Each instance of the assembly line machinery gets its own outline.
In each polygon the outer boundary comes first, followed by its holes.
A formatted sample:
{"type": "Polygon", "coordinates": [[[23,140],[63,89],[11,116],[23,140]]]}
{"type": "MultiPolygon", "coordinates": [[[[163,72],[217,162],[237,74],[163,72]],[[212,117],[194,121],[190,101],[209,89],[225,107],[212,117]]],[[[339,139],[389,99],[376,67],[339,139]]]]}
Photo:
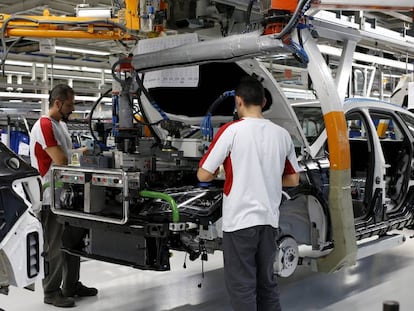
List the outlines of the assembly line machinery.
{"type": "MultiPolygon", "coordinates": [[[[302,189],[286,189],[284,204],[291,205],[297,217],[307,216],[306,225],[300,225],[297,233],[289,231],[281,242],[274,270],[282,276],[289,276],[300,262],[307,262],[298,254],[298,244],[306,244],[319,253],[312,261],[312,267],[319,271],[333,271],[354,263],[357,255],[356,240],[385,233],[376,229],[370,234],[358,236],[355,231],[350,182],[350,155],[347,128],[342,105],[345,94],[343,84],[349,76],[353,51],[359,36],[356,30],[341,38],[346,42],[340,67],[335,83],[314,41],[305,14],[309,8],[345,8],[339,1],[258,1],[263,19],[263,29],[202,41],[195,35],[178,35],[174,46],[162,46],[170,37],[148,39],[165,30],[168,14],[168,1],[148,1],[126,0],[124,5],[93,18],[86,16],[93,13],[80,9],[77,17],[50,16],[47,10],[40,16],[17,16],[0,14],[1,37],[80,38],[106,40],[138,40],[138,47],[129,55],[113,64],[113,123],[109,130],[115,138],[115,148],[108,149],[105,144],[106,128],[95,139],[95,154],[81,157],[80,162],[67,166],[54,166],[52,170],[52,210],[65,225],[79,227],[85,230],[84,244],[74,248],[63,245],[66,251],[82,256],[132,266],[137,268],[163,271],[169,269],[170,250],[188,251],[190,259],[208,260],[208,254],[221,249],[221,224],[222,178],[210,184],[199,184],[195,177],[199,161],[209,144],[215,129],[233,118],[232,92],[241,76],[252,75],[261,80],[265,88],[269,106],[265,108],[265,116],[288,130],[297,144],[297,154],[304,168],[314,167],[315,171],[305,168],[301,178],[302,189]],[[320,100],[325,122],[329,149],[329,161],[312,155],[295,113],[274,78],[254,57],[284,52],[292,53],[307,66],[320,100]],[[180,74],[185,87],[175,85],[147,87],[148,76],[155,70],[169,69],[173,78],[180,66],[185,68],[180,74]],[[141,52],[140,43],[149,41],[160,47],[141,52]],[[190,78],[188,69],[194,65],[197,73],[190,78]],[[316,185],[312,176],[316,170],[320,176],[316,185]]],[[[0,255],[8,272],[0,281],[0,286],[10,284],[25,286],[41,276],[41,231],[36,245],[38,270],[22,282],[11,276],[25,273],[25,267],[18,269],[10,264],[19,253],[9,253],[6,248],[13,234],[22,230],[23,222],[15,220],[2,237],[0,255]]],[[[39,189],[39,184],[23,181],[21,187],[16,188],[27,208],[21,215],[36,222],[30,208],[40,206],[28,186],[39,189]]],[[[355,9],[374,6],[379,9],[412,9],[411,1],[399,0],[390,5],[376,0],[361,6],[358,1],[349,1],[346,7],[355,9]]],[[[298,224],[293,216],[285,228],[298,224]]],[[[3,44],[3,64],[8,48],[3,44]]],[[[7,160],[13,165],[23,165],[17,160],[7,160]]],[[[92,134],[97,129],[91,119],[92,134]]],[[[27,174],[32,176],[34,172],[27,167],[27,174]]],[[[207,1],[196,1],[200,6],[207,1]]],[[[2,206],[3,211],[11,206],[2,206]]]]}

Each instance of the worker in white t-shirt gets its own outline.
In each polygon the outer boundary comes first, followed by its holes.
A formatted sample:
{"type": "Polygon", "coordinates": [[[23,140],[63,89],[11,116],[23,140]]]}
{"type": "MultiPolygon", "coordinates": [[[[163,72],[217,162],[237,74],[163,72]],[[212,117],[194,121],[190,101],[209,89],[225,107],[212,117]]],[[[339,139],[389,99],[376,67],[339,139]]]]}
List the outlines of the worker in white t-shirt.
{"type": "Polygon", "coordinates": [[[53,305],[57,307],[75,307],[74,297],[97,296],[97,289],[88,287],[79,282],[80,258],[61,251],[62,241],[69,246],[75,246],[80,244],[85,234],[83,229],[63,225],[58,222],[55,214],[50,209],[52,190],[47,186],[50,182],[50,171],[53,164],[60,165],[67,165],[72,152],[72,142],[65,123],[74,109],[74,90],[68,85],[61,84],[56,86],[51,90],[49,98],[49,108],[48,115],[41,117],[34,125],[30,134],[30,147],[31,163],[40,173],[44,187],[41,216],[40,216],[44,231],[44,244],[46,255],[45,259],[48,265],[47,274],[43,281],[44,303],[53,305]]]}
{"type": "Polygon", "coordinates": [[[214,179],[220,165],[223,164],[225,172],[223,203],[223,249],[225,282],[234,311],[281,311],[277,281],[273,271],[279,223],[279,207],[282,195],[282,187],[298,186],[300,168],[297,161],[292,140],[287,131],[263,117],[262,108],[266,102],[263,86],[256,78],[247,77],[242,79],[235,91],[235,103],[239,120],[228,123],[221,127],[215,136],[207,152],[200,161],[197,177],[203,183],[214,179]]]}

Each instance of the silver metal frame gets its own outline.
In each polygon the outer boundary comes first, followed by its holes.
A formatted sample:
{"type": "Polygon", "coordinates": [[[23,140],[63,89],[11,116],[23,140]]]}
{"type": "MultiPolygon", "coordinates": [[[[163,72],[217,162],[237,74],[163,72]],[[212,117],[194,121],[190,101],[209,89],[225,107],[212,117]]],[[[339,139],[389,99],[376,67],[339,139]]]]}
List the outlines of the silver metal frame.
{"type": "MultiPolygon", "coordinates": [[[[129,189],[128,187],[131,173],[125,172],[120,169],[105,169],[85,168],[65,166],[53,166],[51,170],[52,177],[51,180],[51,191],[55,192],[54,191],[56,182],[55,181],[55,171],[68,171],[86,173],[100,174],[118,175],[122,181],[122,185],[124,198],[128,197],[129,193],[129,189]]],[[[55,207],[56,205],[54,193],[51,197],[51,209],[55,214],[65,216],[75,217],[75,218],[91,220],[109,223],[122,225],[127,223],[129,218],[129,202],[126,200],[123,201],[123,215],[122,219],[117,219],[110,217],[96,215],[75,211],[64,210],[55,207]]],[[[135,172],[134,174],[138,173],[139,172],[135,172]]]]}

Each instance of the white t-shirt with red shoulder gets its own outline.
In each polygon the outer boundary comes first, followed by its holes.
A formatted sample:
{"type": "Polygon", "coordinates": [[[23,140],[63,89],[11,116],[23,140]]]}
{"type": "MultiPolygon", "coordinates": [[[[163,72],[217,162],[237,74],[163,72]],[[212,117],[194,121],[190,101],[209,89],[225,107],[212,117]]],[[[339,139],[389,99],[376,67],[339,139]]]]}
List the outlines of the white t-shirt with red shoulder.
{"type": "Polygon", "coordinates": [[[293,174],[301,170],[298,164],[292,140],[288,132],[283,128],[266,119],[256,118],[244,118],[227,124],[221,127],[215,136],[207,152],[201,160],[199,166],[213,174],[221,164],[223,164],[226,177],[223,192],[223,231],[230,232],[258,225],[269,225],[278,229],[279,217],[279,207],[282,195],[282,175],[287,174],[293,174]]]}
{"type": "MultiPolygon", "coordinates": [[[[60,146],[67,156],[69,156],[72,145],[71,138],[64,122],[59,122],[48,116],[42,116],[33,126],[30,135],[30,145],[31,165],[38,170],[42,178],[43,184],[50,182],[50,169],[53,163],[52,158],[46,153],[45,149],[49,147],[60,146]]],[[[50,204],[50,187],[43,192],[43,204],[50,204]]]]}

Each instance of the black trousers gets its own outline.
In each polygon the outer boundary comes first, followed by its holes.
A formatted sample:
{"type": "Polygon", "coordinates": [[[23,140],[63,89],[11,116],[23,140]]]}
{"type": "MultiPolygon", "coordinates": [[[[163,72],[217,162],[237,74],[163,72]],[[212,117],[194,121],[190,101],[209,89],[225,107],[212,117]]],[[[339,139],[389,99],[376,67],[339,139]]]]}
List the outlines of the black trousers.
{"type": "Polygon", "coordinates": [[[66,227],[57,221],[56,215],[51,212],[50,209],[46,208],[41,213],[41,220],[44,232],[44,250],[46,254],[46,261],[48,273],[43,280],[43,288],[45,296],[51,296],[62,289],[68,292],[72,292],[77,288],[79,280],[80,264],[80,258],[69,254],[61,250],[63,244],[67,246],[67,247],[76,248],[81,244],[84,236],[84,229],[73,227],[66,227]]]}
{"type": "Polygon", "coordinates": [[[232,232],[223,232],[224,277],[226,286],[234,311],[280,311],[281,309],[279,298],[279,292],[276,277],[273,272],[273,267],[276,250],[276,243],[278,230],[270,226],[257,226],[232,232]]]}

